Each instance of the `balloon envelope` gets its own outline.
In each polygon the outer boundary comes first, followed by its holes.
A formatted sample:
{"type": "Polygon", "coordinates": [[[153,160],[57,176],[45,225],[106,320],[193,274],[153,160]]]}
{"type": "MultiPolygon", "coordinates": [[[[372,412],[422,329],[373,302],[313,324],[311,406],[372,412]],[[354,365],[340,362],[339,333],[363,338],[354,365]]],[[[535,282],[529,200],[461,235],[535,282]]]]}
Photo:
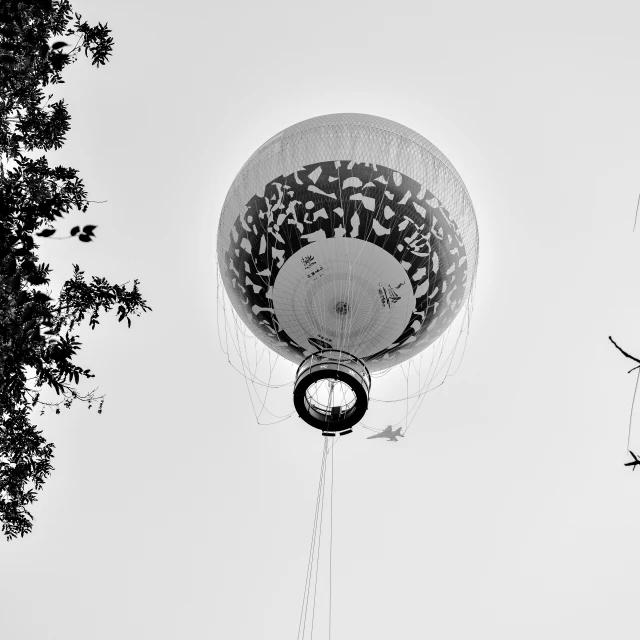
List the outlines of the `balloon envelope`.
{"type": "Polygon", "coordinates": [[[435,146],[408,128],[383,118],[359,114],[335,114],[309,119],[286,129],[263,144],[247,161],[232,184],[224,204],[218,230],[218,258],[221,277],[230,300],[240,318],[259,339],[277,353],[296,363],[320,349],[341,349],[363,360],[370,371],[382,370],[410,358],[434,342],[448,328],[470,295],[476,271],[478,237],[476,220],[469,194],[453,166],[435,146]]]}

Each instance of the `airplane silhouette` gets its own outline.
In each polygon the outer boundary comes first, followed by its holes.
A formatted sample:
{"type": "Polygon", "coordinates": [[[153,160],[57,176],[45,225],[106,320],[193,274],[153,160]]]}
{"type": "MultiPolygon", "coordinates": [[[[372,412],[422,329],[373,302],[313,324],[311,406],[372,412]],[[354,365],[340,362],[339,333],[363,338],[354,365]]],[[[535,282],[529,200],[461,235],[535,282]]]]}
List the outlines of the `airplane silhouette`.
{"type": "Polygon", "coordinates": [[[640,459],[633,452],[629,451],[629,452],[634,459],[635,460],[624,464],[624,466],[631,466],[634,468],[631,470],[635,471],[636,466],[640,465],[640,459]]]}
{"type": "Polygon", "coordinates": [[[391,425],[388,425],[384,431],[374,434],[366,439],[383,438],[388,438],[389,442],[390,441],[398,442],[397,437],[404,437],[404,435],[400,433],[401,427],[394,431],[391,425]]]}

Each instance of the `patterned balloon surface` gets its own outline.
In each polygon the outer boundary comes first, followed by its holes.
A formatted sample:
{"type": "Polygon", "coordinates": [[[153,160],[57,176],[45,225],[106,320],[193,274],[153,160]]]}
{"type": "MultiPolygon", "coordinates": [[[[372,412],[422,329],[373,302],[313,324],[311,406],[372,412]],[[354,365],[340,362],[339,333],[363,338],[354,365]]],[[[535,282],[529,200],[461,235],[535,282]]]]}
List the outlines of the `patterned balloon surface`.
{"type": "Polygon", "coordinates": [[[255,335],[276,352],[297,363],[319,348],[342,349],[363,359],[372,371],[395,365],[428,347],[448,328],[470,294],[477,262],[477,228],[471,201],[459,176],[439,150],[414,132],[388,120],[356,114],[337,114],[299,123],[275,136],[258,150],[240,171],[225,201],[218,233],[218,256],[222,282],[237,313],[255,335]]]}

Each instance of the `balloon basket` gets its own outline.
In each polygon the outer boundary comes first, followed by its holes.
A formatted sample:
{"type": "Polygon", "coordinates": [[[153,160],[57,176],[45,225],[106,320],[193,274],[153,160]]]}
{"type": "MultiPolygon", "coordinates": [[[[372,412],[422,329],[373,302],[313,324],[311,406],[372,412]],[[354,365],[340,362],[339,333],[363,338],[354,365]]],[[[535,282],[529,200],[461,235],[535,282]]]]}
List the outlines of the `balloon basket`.
{"type": "Polygon", "coordinates": [[[321,430],[325,436],[345,435],[350,432],[352,427],[362,419],[368,407],[371,378],[366,366],[362,360],[343,351],[332,349],[325,349],[317,352],[309,356],[302,362],[297,371],[294,389],[294,406],[300,418],[313,427],[321,430]]]}

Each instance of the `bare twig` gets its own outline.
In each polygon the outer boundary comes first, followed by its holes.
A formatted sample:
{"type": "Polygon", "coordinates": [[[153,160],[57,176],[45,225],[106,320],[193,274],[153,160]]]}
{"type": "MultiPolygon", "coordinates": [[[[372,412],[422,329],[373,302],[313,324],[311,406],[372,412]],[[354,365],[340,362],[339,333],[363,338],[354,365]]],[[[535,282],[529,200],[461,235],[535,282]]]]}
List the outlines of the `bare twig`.
{"type": "Polygon", "coordinates": [[[635,371],[633,370],[640,368],[640,363],[640,359],[636,358],[625,351],[615,342],[611,336],[609,336],[609,339],[614,345],[622,354],[628,358],[633,360],[635,362],[639,363],[639,366],[637,366],[633,368],[628,372],[635,371]]]}

